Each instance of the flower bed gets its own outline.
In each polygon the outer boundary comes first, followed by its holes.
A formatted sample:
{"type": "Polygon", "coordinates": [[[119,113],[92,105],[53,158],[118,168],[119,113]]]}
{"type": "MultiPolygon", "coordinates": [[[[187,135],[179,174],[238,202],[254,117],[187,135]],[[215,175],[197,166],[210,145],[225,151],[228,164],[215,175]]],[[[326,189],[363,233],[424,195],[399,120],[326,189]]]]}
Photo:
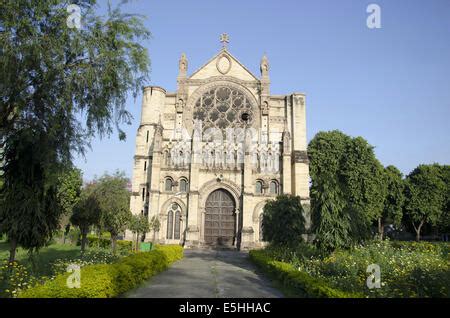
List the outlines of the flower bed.
{"type": "Polygon", "coordinates": [[[353,298],[362,297],[362,294],[352,293],[348,293],[329,286],[325,281],[314,277],[305,272],[298,270],[291,264],[275,260],[271,258],[268,252],[254,250],[250,252],[250,258],[255,263],[270,276],[275,279],[290,291],[294,296],[312,298],[353,298]]]}
{"type": "MultiPolygon", "coordinates": [[[[282,262],[291,266],[292,270],[306,274],[318,280],[327,286],[347,293],[363,295],[367,297],[449,297],[450,275],[449,255],[450,243],[403,242],[375,241],[364,246],[360,246],[347,250],[338,250],[326,256],[310,246],[300,246],[296,248],[279,248],[270,247],[263,252],[269,260],[282,262]],[[368,288],[366,282],[369,275],[366,268],[373,263],[380,266],[381,282],[380,288],[368,288]]],[[[329,297],[341,297],[339,296],[329,295],[329,297]]]]}
{"type": "Polygon", "coordinates": [[[116,262],[111,264],[106,264],[88,265],[81,268],[80,277],[80,288],[69,288],[67,283],[70,273],[64,273],[57,275],[55,279],[22,291],[18,294],[20,298],[105,298],[116,297],[137,286],[152,276],[164,270],[173,262],[183,257],[183,247],[176,245],[170,245],[168,246],[157,246],[156,249],[149,252],[136,253],[123,258],[116,262]]]}

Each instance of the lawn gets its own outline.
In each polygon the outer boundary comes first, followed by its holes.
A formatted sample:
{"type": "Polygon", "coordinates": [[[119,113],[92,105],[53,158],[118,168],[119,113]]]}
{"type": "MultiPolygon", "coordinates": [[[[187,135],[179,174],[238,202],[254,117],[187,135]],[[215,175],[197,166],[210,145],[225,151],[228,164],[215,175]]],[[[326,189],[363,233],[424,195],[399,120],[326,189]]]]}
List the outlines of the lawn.
{"type": "MultiPolygon", "coordinates": [[[[35,266],[33,266],[29,258],[27,251],[19,247],[16,254],[16,260],[23,265],[32,273],[37,276],[50,275],[52,270],[49,264],[57,260],[57,259],[76,258],[80,257],[80,248],[81,247],[69,244],[52,244],[40,250],[35,256],[35,266]]],[[[9,258],[9,244],[3,240],[0,244],[0,260],[2,261],[9,258]]]]}
{"type": "Polygon", "coordinates": [[[80,247],[70,243],[65,244],[55,243],[42,248],[30,258],[27,251],[22,248],[18,248],[16,255],[16,262],[12,267],[7,265],[7,261],[9,256],[9,244],[3,240],[0,243],[0,297],[15,297],[20,289],[53,278],[58,275],[66,272],[69,264],[76,264],[82,267],[86,265],[101,264],[109,264],[116,261],[125,255],[129,254],[128,250],[119,250],[117,255],[113,255],[109,248],[99,248],[95,247],[89,248],[82,257],[80,247]]]}

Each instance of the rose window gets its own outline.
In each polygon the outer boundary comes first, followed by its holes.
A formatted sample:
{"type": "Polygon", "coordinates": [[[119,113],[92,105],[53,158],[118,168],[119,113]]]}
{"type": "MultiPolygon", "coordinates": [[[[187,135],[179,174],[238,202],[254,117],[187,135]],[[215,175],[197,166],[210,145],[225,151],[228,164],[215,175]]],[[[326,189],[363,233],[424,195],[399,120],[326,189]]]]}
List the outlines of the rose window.
{"type": "Polygon", "coordinates": [[[243,128],[251,125],[253,118],[253,113],[251,103],[243,93],[238,90],[223,86],[219,86],[206,92],[196,101],[192,118],[202,120],[204,129],[215,127],[215,128],[224,129],[229,127],[234,128],[238,127],[243,128]]]}

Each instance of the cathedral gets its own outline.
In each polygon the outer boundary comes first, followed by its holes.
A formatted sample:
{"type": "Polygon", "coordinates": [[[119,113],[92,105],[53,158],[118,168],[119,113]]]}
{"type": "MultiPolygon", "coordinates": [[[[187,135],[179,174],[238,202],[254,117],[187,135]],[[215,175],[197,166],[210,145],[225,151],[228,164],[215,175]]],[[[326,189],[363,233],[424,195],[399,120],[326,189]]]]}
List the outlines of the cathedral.
{"type": "MultiPolygon", "coordinates": [[[[246,249],[263,246],[262,214],[265,203],[280,194],[292,194],[301,197],[308,228],[310,223],[309,208],[309,170],[307,152],[305,98],[304,93],[292,93],[288,95],[272,95],[270,91],[270,70],[268,58],[264,55],[260,62],[260,73],[257,77],[232,55],[227,48],[228,34],[221,34],[222,49],[201,67],[192,73],[188,73],[188,59],[184,53],[180,57],[176,92],[168,92],[162,87],[152,86],[144,87],[140,125],[137,132],[130,208],[133,214],[143,214],[151,220],[159,220],[159,231],[153,231],[145,236],[145,240],[155,241],[161,244],[181,244],[186,247],[219,247],[237,249],[246,249]]],[[[132,234],[127,232],[127,237],[131,240],[132,234]]]]}

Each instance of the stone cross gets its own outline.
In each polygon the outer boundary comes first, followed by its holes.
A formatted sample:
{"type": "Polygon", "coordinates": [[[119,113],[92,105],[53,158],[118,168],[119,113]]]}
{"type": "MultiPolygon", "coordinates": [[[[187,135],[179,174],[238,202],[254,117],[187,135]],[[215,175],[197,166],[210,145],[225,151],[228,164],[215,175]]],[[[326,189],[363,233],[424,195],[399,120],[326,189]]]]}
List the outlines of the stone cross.
{"type": "Polygon", "coordinates": [[[229,37],[227,33],[224,33],[220,35],[220,43],[221,41],[224,48],[225,48],[227,44],[228,42],[229,44],[229,37]]]}

